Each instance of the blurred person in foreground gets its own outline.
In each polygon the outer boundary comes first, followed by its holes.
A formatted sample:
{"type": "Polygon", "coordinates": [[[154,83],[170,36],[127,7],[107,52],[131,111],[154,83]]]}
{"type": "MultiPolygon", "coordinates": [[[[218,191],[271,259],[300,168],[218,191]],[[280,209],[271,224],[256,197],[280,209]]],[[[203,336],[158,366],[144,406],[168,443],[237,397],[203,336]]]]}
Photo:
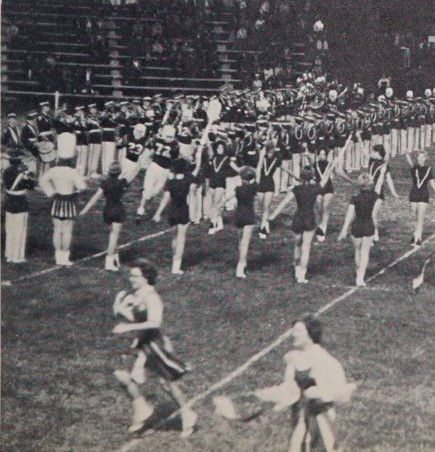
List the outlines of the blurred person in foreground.
{"type": "Polygon", "coordinates": [[[135,362],[131,370],[116,370],[114,374],[116,378],[126,389],[132,400],[134,413],[132,424],[129,429],[129,433],[139,433],[145,429],[147,420],[153,415],[154,408],[141,393],[139,386],[146,382],[146,369],[159,376],[160,382],[180,408],[182,423],[182,437],[188,437],[193,433],[197,415],[186,402],[186,398],[177,383],[190,369],[187,365],[173,355],[172,345],[167,337],[163,336],[161,329],[163,317],[163,302],[154,287],[157,281],[158,272],[156,267],[145,259],[139,258],[129,263],[128,276],[130,290],[122,290],[116,297],[113,308],[115,315],[122,317],[123,321],[113,328],[113,334],[136,333],[131,347],[134,351],[135,362]]]}

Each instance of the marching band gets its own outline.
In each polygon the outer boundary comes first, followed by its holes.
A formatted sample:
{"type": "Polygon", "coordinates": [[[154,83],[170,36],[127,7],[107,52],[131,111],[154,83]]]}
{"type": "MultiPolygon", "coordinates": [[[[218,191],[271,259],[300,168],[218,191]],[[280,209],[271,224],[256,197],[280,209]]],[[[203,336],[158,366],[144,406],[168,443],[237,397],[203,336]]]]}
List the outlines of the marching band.
{"type": "MultiPolygon", "coordinates": [[[[95,103],[76,106],[73,114],[66,104],[53,113],[48,102],[40,102],[40,112],[29,111],[20,136],[15,113],[8,114],[8,126],[2,137],[2,144],[13,153],[23,151],[29,162],[27,168],[34,172],[42,188],[55,198],[52,214],[57,225],[55,235],[56,263],[69,266],[69,244],[75,210],[75,190],[86,187],[79,179],[113,176],[114,161],[118,163],[120,178],[130,182],[146,168],[142,194],[137,210],[137,222],[142,220],[152,198],[165,189],[175,199],[174,186],[168,184],[172,177],[183,178],[171,169],[180,157],[188,163],[183,166],[183,174],[190,173],[188,191],[184,186],[182,198],[186,196],[190,222],[197,224],[202,218],[210,221],[209,234],[213,235],[223,229],[222,209],[233,210],[237,204],[236,188],[243,185],[241,170],[246,167],[254,169],[256,186],[262,206],[262,217],[259,236],[265,240],[270,232],[269,221],[278,213],[268,214],[272,200],[279,192],[286,193],[294,186],[317,180],[316,200],[321,213],[321,222],[314,230],[319,242],[324,240],[328,225],[329,205],[333,195],[332,177],[334,172],[350,180],[348,173],[366,168],[375,183],[382,167],[395,155],[421,151],[435,143],[435,89],[425,89],[423,97],[416,97],[410,89],[404,99],[397,98],[388,83],[375,94],[368,94],[359,83],[347,88],[335,81],[327,83],[325,77],[314,78],[311,74],[303,74],[296,85],[274,90],[230,90],[225,87],[213,97],[179,95],[165,100],[161,95],[119,102],[107,101],[100,112],[95,103]],[[70,193],[57,192],[48,184],[60,185],[51,178],[55,173],[67,173],[71,180],[70,193]],[[219,118],[207,125],[208,109],[216,101],[220,108],[219,118]],[[69,154],[68,165],[60,171],[57,165],[65,152],[69,154]]],[[[302,269],[298,279],[304,283],[309,245],[303,247],[301,267],[301,249],[295,256],[295,266],[302,269]]],[[[174,273],[179,274],[184,239],[178,236],[180,251],[174,252],[174,273]]],[[[412,244],[421,245],[422,213],[418,217],[412,244]]],[[[387,167],[384,178],[393,195],[397,195],[387,167]]],[[[242,258],[237,275],[245,278],[246,257],[242,258]]],[[[378,238],[377,206],[373,213],[375,242],[378,238]]],[[[115,271],[114,259],[105,266],[115,271]]],[[[111,248],[111,256],[116,256],[116,243],[111,248]]],[[[250,242],[245,238],[244,250],[245,255],[250,242]]],[[[158,222],[162,209],[152,218],[158,222]]],[[[295,228],[302,234],[313,230],[295,228]]],[[[176,220],[179,229],[187,223],[176,220]]],[[[305,195],[296,195],[296,200],[303,201],[305,195]]]]}

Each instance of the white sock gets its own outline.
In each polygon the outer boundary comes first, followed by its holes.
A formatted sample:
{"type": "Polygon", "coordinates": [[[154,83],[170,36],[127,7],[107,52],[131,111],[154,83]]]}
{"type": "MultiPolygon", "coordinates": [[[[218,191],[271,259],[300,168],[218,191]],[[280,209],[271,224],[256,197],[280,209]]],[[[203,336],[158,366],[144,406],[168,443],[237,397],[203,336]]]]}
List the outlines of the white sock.
{"type": "Polygon", "coordinates": [[[236,273],[236,277],[243,278],[245,278],[246,277],[245,272],[245,264],[241,263],[238,263],[237,266],[236,273]]]}
{"type": "Polygon", "coordinates": [[[178,274],[182,273],[181,269],[181,265],[182,261],[181,259],[173,259],[172,268],[172,273],[174,274],[178,274]]]}

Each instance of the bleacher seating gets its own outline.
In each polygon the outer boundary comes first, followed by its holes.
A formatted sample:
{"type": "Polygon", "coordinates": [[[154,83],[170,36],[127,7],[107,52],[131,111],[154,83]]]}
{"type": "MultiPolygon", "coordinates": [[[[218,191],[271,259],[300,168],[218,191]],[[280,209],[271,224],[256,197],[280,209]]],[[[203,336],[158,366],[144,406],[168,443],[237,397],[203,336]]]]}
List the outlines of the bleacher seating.
{"type": "MultiPolygon", "coordinates": [[[[92,72],[92,88],[97,95],[110,97],[124,95],[129,97],[156,92],[165,92],[182,91],[196,93],[207,93],[216,92],[223,84],[230,82],[234,87],[241,83],[237,78],[236,60],[232,56],[232,46],[228,39],[230,25],[229,16],[225,14],[218,18],[209,21],[219,60],[218,77],[211,78],[186,76],[175,74],[171,66],[164,62],[154,60],[143,62],[143,76],[139,85],[127,85],[123,79],[123,67],[129,59],[128,49],[121,32],[135,20],[133,16],[117,15],[105,18],[105,32],[109,43],[109,55],[107,61],[94,61],[88,45],[77,38],[76,20],[94,16],[89,2],[64,0],[32,2],[28,0],[4,0],[2,4],[2,26],[9,20],[22,29],[32,25],[32,50],[6,44],[2,44],[2,92],[8,96],[23,95],[33,92],[45,92],[45,86],[35,79],[28,80],[25,65],[25,58],[30,54],[38,61],[50,54],[54,56],[60,68],[90,68],[92,72]]],[[[147,17],[140,19],[149,27],[155,20],[147,17]]]]}

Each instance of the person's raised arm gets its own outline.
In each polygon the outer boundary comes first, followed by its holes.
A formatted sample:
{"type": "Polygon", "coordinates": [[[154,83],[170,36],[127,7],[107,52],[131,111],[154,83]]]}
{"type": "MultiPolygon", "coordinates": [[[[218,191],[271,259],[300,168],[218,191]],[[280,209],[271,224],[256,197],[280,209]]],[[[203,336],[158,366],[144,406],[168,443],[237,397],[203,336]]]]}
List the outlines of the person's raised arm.
{"type": "Polygon", "coordinates": [[[98,189],[96,192],[88,202],[84,208],[83,208],[79,214],[81,216],[86,214],[96,203],[102,196],[103,194],[103,190],[100,188],[98,188],[98,189]]]}

